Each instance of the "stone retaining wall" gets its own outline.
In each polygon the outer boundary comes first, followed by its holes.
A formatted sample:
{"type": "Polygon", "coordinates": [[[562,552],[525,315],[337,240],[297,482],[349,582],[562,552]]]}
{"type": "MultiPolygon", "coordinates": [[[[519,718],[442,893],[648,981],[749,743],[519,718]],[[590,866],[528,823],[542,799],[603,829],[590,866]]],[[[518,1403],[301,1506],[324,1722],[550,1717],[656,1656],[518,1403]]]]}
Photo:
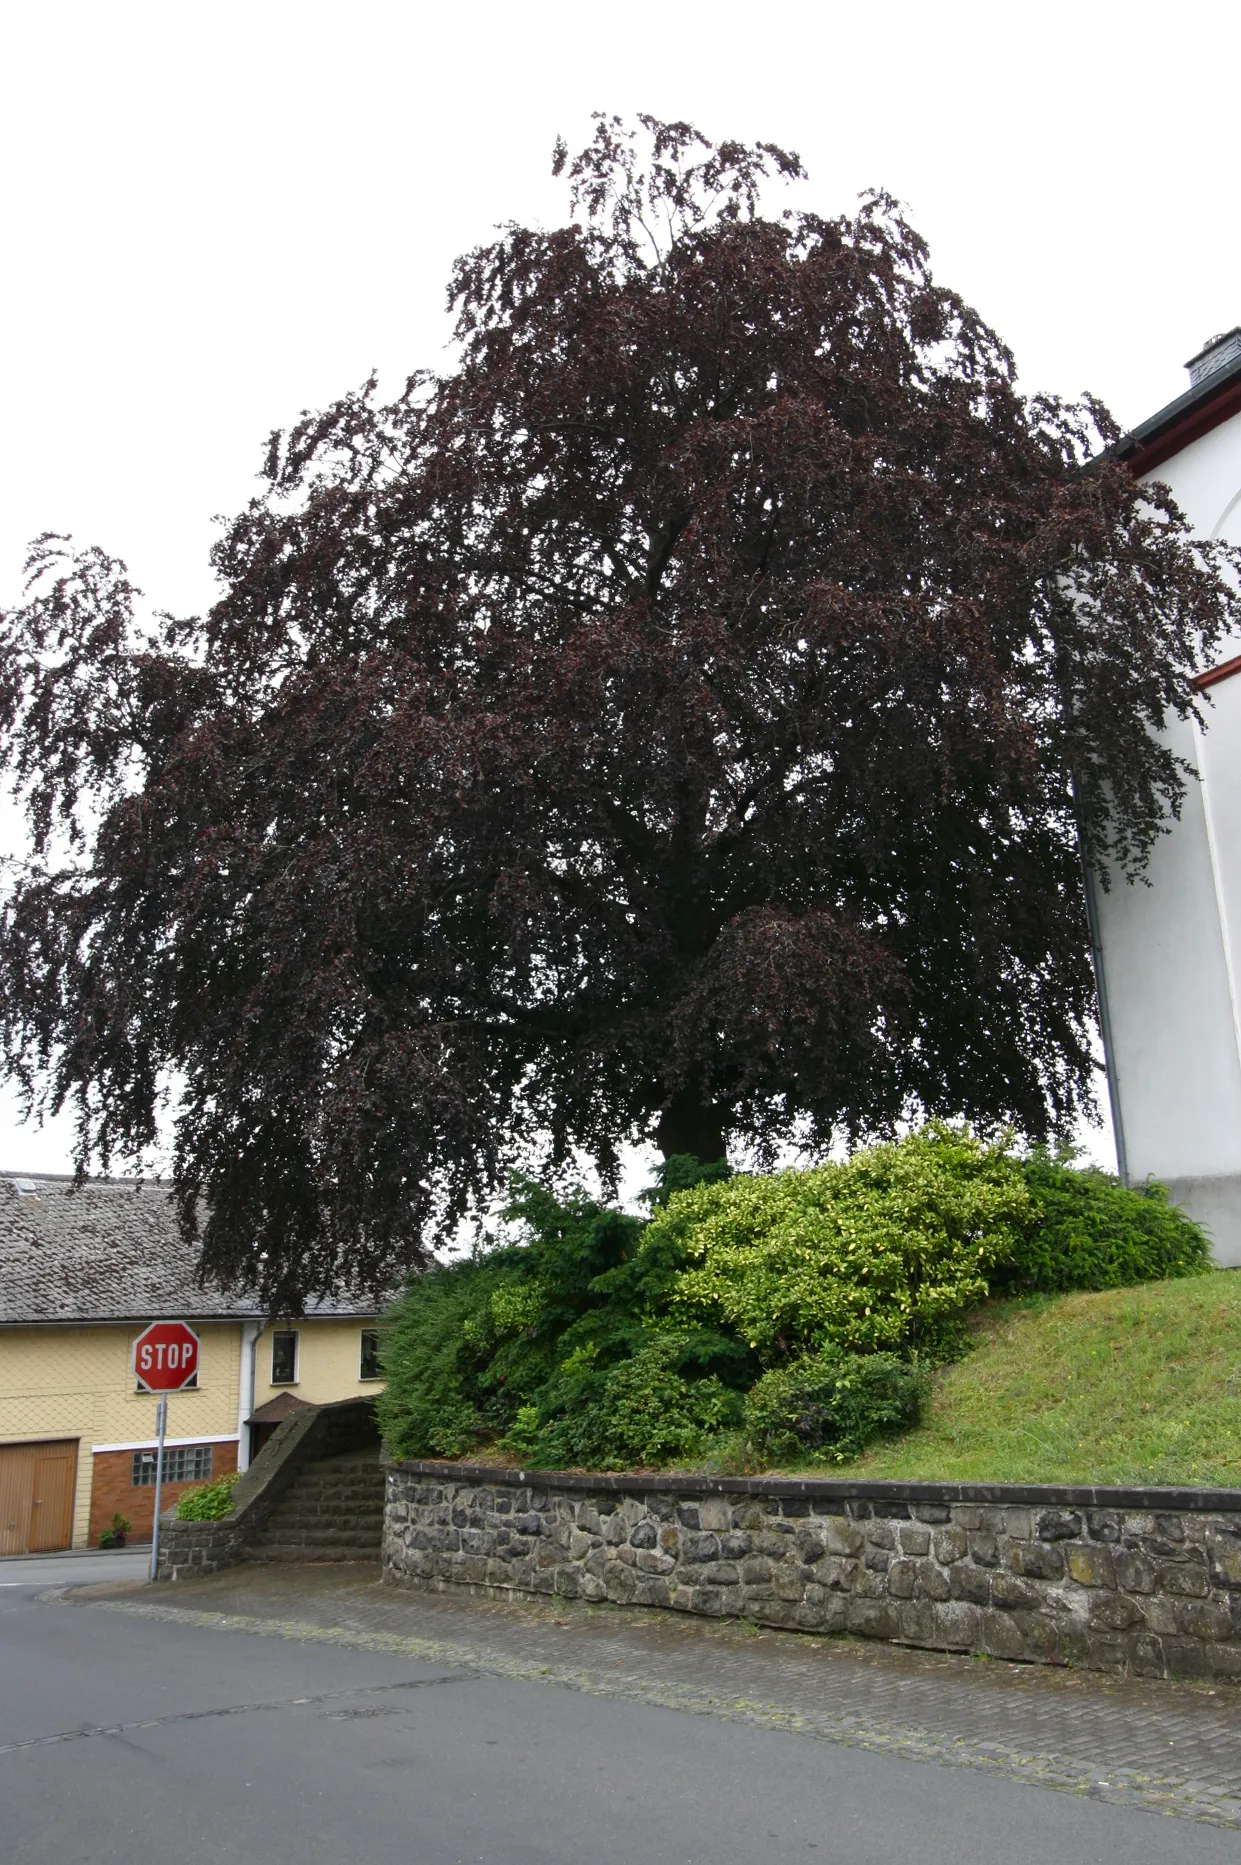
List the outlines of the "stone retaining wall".
{"type": "Polygon", "coordinates": [[[599,1476],[412,1461],[388,1466],[383,1578],[389,1583],[500,1596],[539,1594],[669,1609],[814,1632],[840,1632],[921,1646],[1153,1676],[1241,1678],[1241,1492],[833,1482],[828,1480],[599,1476]]]}

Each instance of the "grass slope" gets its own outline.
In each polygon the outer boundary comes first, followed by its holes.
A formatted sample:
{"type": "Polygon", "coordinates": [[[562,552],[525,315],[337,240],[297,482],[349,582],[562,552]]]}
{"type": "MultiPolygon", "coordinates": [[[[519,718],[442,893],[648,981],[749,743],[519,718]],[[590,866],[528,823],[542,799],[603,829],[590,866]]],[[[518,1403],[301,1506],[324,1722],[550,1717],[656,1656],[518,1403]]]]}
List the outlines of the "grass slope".
{"type": "Polygon", "coordinates": [[[1027,1298],[988,1305],[976,1318],[974,1351],[937,1374],[924,1424],[829,1474],[917,1479],[1241,1486],[1241,1272],[1217,1272],[1203,1276],[1099,1293],[1027,1298]]]}

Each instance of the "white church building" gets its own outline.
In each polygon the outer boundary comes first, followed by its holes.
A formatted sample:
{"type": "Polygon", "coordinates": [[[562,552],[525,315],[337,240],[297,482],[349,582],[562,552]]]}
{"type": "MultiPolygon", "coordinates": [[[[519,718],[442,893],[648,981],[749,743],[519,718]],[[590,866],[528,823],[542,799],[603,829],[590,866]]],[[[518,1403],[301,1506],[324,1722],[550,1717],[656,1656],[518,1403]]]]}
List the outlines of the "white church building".
{"type": "MultiPolygon", "coordinates": [[[[1166,1183],[1173,1200],[1210,1229],[1219,1263],[1241,1266],[1241,648],[1239,640],[1198,681],[1207,728],[1177,721],[1169,740],[1200,776],[1186,796],[1181,817],[1155,845],[1144,885],[1115,880],[1110,890],[1091,889],[1101,1016],[1119,1169],[1131,1184],[1152,1176],[1166,1183]]],[[[1240,328],[1210,342],[1189,364],[1190,389],[1124,438],[1118,450],[1139,479],[1165,482],[1199,533],[1241,544],[1241,332],[1240,328]]]]}

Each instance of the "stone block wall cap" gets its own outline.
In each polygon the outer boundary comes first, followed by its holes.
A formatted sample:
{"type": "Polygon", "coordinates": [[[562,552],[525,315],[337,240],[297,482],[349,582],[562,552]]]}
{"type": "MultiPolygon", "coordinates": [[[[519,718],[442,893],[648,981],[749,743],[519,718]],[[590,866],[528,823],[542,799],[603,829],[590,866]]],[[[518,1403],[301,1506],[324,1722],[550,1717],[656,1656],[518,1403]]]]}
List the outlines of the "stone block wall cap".
{"type": "Polygon", "coordinates": [[[427,1478],[518,1488],[529,1487],[634,1494],[748,1495],[824,1501],[858,1499],[889,1502],[1012,1504],[1173,1512],[1177,1511],[1241,1513],[1241,1489],[1175,1487],[909,1481],[770,1476],[766,1477],[695,1475],[683,1473],[597,1473],[576,1471],[523,1469],[505,1465],[383,1457],[389,1469],[427,1478]]]}

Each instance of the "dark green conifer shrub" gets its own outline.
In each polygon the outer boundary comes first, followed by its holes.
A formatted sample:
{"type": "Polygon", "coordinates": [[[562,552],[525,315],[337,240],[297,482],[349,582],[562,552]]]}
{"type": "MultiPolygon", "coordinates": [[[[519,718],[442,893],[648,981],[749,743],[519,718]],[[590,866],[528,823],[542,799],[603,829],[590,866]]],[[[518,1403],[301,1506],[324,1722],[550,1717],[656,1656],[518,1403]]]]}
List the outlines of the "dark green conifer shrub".
{"type": "MultiPolygon", "coordinates": [[[[644,1220],[600,1205],[580,1192],[561,1198],[527,1180],[518,1180],[505,1216],[522,1230],[523,1242],[414,1277],[389,1317],[379,1415],[385,1441],[396,1456],[457,1457],[484,1443],[497,1443],[540,1468],[689,1456],[707,1432],[740,1417],[740,1395],[759,1369],[752,1354],[730,1334],[690,1323],[671,1333],[661,1317],[670,1283],[683,1264],[679,1253],[657,1247],[641,1251],[644,1220]],[[636,1360],[637,1372],[620,1372],[636,1360]]],[[[673,1184],[692,1184],[697,1163],[673,1157],[649,1197],[657,1205],[673,1184]]]]}
{"type": "Polygon", "coordinates": [[[385,1384],[377,1399],[378,1419],[389,1450],[401,1457],[457,1457],[496,1433],[506,1424],[505,1407],[480,1387],[480,1376],[491,1359],[494,1322],[490,1306],[492,1294],[510,1286],[512,1274],[502,1252],[486,1259],[455,1263],[417,1276],[391,1311],[381,1350],[385,1384]]]}
{"type": "Polygon", "coordinates": [[[690,1331],[654,1332],[628,1357],[605,1370],[566,1363],[544,1390],[538,1404],[524,1408],[504,1446],[539,1467],[576,1467],[619,1470],[663,1465],[702,1457],[712,1437],[741,1423],[744,1394],[703,1369],[703,1361],[728,1356],[730,1344],[690,1331]]]}
{"type": "Polygon", "coordinates": [[[1203,1228],[1169,1203],[1165,1188],[1155,1181],[1126,1189],[1115,1176],[1093,1168],[1075,1168],[1069,1159],[1039,1149],[1021,1163],[1022,1176],[1034,1202],[1030,1221],[1024,1226],[1013,1259],[992,1279],[996,1290],[1015,1288],[1057,1292],[1099,1290],[1203,1273],[1211,1267],[1210,1243],[1203,1228]]]}

